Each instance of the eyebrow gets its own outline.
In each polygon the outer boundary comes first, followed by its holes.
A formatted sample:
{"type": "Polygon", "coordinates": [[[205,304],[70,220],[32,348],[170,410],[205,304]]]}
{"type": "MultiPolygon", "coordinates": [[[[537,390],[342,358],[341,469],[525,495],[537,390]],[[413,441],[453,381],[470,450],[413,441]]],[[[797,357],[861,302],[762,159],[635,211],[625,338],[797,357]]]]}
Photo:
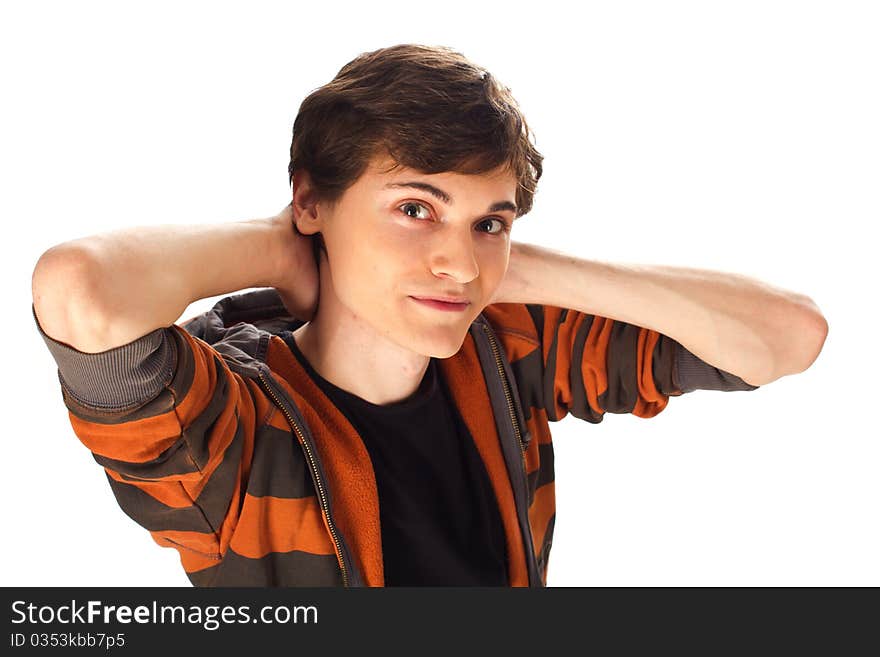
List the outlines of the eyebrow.
{"type": "MultiPolygon", "coordinates": [[[[384,188],[392,188],[409,187],[418,189],[429,193],[445,203],[449,205],[453,205],[453,199],[448,193],[430,184],[416,181],[410,181],[408,182],[398,182],[386,184],[384,188]]],[[[517,206],[513,203],[509,201],[497,201],[489,206],[487,212],[496,212],[508,210],[515,213],[517,212],[517,206]]]]}

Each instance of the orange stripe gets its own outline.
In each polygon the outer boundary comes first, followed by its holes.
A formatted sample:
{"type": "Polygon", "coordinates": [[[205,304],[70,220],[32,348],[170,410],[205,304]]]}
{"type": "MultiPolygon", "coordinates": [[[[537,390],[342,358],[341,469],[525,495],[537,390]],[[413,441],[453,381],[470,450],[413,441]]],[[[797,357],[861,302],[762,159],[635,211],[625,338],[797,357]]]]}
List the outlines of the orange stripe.
{"type": "Polygon", "coordinates": [[[181,434],[181,427],[173,410],[163,414],[123,424],[98,424],[83,420],[68,412],[74,432],[85,446],[95,454],[118,460],[140,463],[153,460],[177,441],[181,434]]]}
{"type": "Polygon", "coordinates": [[[599,395],[605,392],[608,386],[607,377],[607,352],[614,320],[602,317],[595,316],[591,327],[585,341],[581,372],[588,402],[594,411],[601,414],[605,412],[598,399],[599,395]]]}
{"type": "Polygon", "coordinates": [[[497,336],[501,341],[508,359],[511,363],[515,362],[528,355],[541,345],[532,319],[525,304],[519,303],[501,303],[490,305],[483,309],[483,314],[493,327],[497,336]]]}
{"type": "Polygon", "coordinates": [[[269,496],[257,497],[246,494],[240,520],[231,541],[230,546],[236,553],[249,558],[260,558],[271,552],[286,552],[298,550],[315,554],[335,554],[335,549],[329,535],[324,531],[320,508],[315,497],[288,499],[269,496]]]}
{"type": "Polygon", "coordinates": [[[114,471],[107,468],[104,468],[108,475],[115,480],[121,483],[134,486],[163,504],[172,508],[185,508],[193,505],[193,498],[188,494],[180,482],[176,481],[171,482],[163,481],[159,482],[147,481],[129,481],[114,471]]]}
{"type": "Polygon", "coordinates": [[[229,397],[234,398],[237,392],[234,384],[241,378],[231,371],[222,359],[221,355],[206,342],[190,334],[179,326],[173,325],[187,342],[192,353],[194,370],[194,374],[191,386],[182,399],[177,400],[175,408],[181,426],[188,427],[197,419],[199,415],[209,404],[218,383],[218,374],[216,370],[217,358],[229,382],[232,393],[229,397]]]}

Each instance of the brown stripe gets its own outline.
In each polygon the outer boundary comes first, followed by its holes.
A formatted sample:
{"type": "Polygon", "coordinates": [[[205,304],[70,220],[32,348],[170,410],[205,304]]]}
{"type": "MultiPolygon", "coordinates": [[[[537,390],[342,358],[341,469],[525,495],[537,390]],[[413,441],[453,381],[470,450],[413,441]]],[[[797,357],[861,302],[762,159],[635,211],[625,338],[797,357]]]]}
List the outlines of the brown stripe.
{"type": "Polygon", "coordinates": [[[552,545],[553,534],[556,518],[555,513],[550,518],[543,532],[544,536],[541,551],[538,553],[537,558],[544,586],[546,586],[547,580],[549,557],[552,545]]]}
{"type": "Polygon", "coordinates": [[[93,452],[94,460],[104,467],[118,472],[127,480],[156,480],[169,479],[180,480],[188,476],[200,476],[198,468],[184,439],[180,438],[156,458],[143,462],[132,462],[109,458],[93,452]]]}
{"type": "Polygon", "coordinates": [[[600,391],[599,402],[606,412],[618,414],[631,413],[637,401],[639,372],[638,363],[639,353],[637,348],[641,333],[639,327],[618,321],[611,321],[604,364],[605,368],[607,387],[600,391]]]}
{"type": "Polygon", "coordinates": [[[560,349],[560,343],[564,343],[564,332],[566,327],[562,326],[560,319],[563,309],[551,306],[545,306],[545,326],[543,331],[544,343],[542,348],[544,365],[543,378],[543,393],[544,407],[547,413],[548,421],[559,421],[565,417],[570,401],[570,395],[559,400],[557,396],[562,396],[566,393],[558,387],[560,381],[567,390],[567,380],[568,364],[570,360],[570,351],[560,349]]]}
{"type": "Polygon", "coordinates": [[[533,348],[531,352],[515,361],[511,361],[511,370],[515,381],[526,420],[531,420],[534,409],[545,409],[544,374],[544,365],[540,348],[533,348]]]}
{"type": "Polygon", "coordinates": [[[150,533],[155,542],[161,546],[175,548],[179,553],[182,565],[187,572],[201,569],[214,565],[220,561],[219,545],[216,534],[187,531],[164,530],[162,531],[151,531],[150,533]]]}
{"type": "MultiPolygon", "coordinates": [[[[185,438],[192,456],[200,471],[210,471],[214,469],[231,441],[237,428],[242,422],[252,430],[254,418],[254,409],[249,390],[238,374],[231,372],[218,356],[214,357],[216,377],[212,383],[213,388],[204,398],[208,403],[186,410],[188,398],[184,399],[177,410],[185,438]]],[[[202,378],[197,377],[194,383],[193,389],[200,389],[202,378]]]]}
{"type": "Polygon", "coordinates": [[[119,481],[108,475],[108,480],[117,501],[123,511],[136,522],[147,530],[158,531],[167,530],[213,532],[213,528],[209,525],[202,510],[191,503],[185,506],[171,507],[164,504],[146,492],[137,485],[119,481]]]}
{"type": "Polygon", "coordinates": [[[222,562],[187,574],[194,585],[200,587],[341,587],[343,583],[338,562],[334,555],[319,555],[296,551],[284,553],[270,553],[259,559],[251,559],[238,554],[230,548],[225,554],[222,562]]]}
{"type": "MultiPolygon", "coordinates": [[[[529,507],[532,504],[535,490],[547,483],[554,481],[555,477],[554,466],[554,453],[552,444],[541,444],[533,451],[530,444],[528,455],[535,454],[535,460],[540,463],[533,468],[530,468],[528,475],[529,501],[529,507]]],[[[527,458],[527,465],[529,461],[527,458]]]]}
{"type": "Polygon", "coordinates": [[[306,460],[299,444],[291,434],[289,425],[285,422],[286,432],[268,424],[261,430],[259,438],[256,442],[252,469],[249,478],[247,492],[255,497],[270,496],[284,498],[298,498],[314,496],[315,492],[306,460]]]}
{"type": "Polygon", "coordinates": [[[654,351],[657,343],[661,336],[658,332],[649,329],[641,328],[638,335],[637,365],[638,381],[638,396],[636,404],[631,412],[638,417],[647,418],[654,417],[665,409],[668,404],[669,397],[658,390],[654,377],[652,364],[654,351]]]}
{"type": "Polygon", "coordinates": [[[545,531],[548,525],[549,520],[555,513],[555,482],[551,482],[537,488],[535,492],[533,504],[529,510],[529,518],[533,534],[534,549],[536,554],[540,553],[545,537],[545,531]]]}
{"type": "Polygon", "coordinates": [[[247,474],[252,450],[252,424],[241,422],[231,443],[216,467],[212,466],[203,472],[202,478],[192,483],[182,482],[185,487],[193,497],[196,503],[201,509],[212,528],[218,531],[224,524],[225,517],[238,514],[238,503],[247,474]]]}
{"type": "Polygon", "coordinates": [[[586,340],[594,320],[594,316],[581,313],[575,313],[576,329],[571,350],[571,364],[569,368],[569,375],[572,399],[570,410],[571,414],[580,419],[593,423],[601,422],[601,416],[588,404],[582,369],[586,340]]]}
{"type": "Polygon", "coordinates": [[[681,345],[670,337],[661,334],[654,349],[652,357],[653,371],[658,390],[667,396],[679,396],[683,393],[675,379],[676,373],[676,357],[681,345]]]}

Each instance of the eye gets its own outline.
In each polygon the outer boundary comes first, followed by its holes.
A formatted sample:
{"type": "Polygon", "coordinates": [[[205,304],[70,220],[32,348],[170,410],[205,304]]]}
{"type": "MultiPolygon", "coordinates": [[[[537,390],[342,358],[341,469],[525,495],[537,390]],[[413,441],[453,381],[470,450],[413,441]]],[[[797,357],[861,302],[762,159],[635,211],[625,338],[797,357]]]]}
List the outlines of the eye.
{"type": "MultiPolygon", "coordinates": [[[[421,203],[409,201],[397,207],[398,209],[411,218],[416,219],[427,219],[430,215],[427,217],[418,217],[419,208],[427,211],[428,207],[421,203]],[[415,209],[415,216],[414,216],[410,209],[415,209]]],[[[497,235],[511,231],[511,224],[498,217],[489,217],[480,221],[480,225],[493,221],[497,222],[498,225],[497,230],[481,231],[491,235],[497,235]]]]}
{"type": "MultiPolygon", "coordinates": [[[[407,202],[402,205],[398,208],[417,208],[428,209],[420,203],[412,202],[407,202]]],[[[420,218],[418,217],[414,217],[406,210],[403,212],[412,218],[420,218]]]]}
{"type": "Polygon", "coordinates": [[[497,231],[493,232],[489,232],[489,234],[501,234],[510,231],[511,227],[508,223],[501,219],[497,217],[491,217],[486,219],[481,222],[482,223],[490,221],[496,221],[500,225],[497,231]]]}

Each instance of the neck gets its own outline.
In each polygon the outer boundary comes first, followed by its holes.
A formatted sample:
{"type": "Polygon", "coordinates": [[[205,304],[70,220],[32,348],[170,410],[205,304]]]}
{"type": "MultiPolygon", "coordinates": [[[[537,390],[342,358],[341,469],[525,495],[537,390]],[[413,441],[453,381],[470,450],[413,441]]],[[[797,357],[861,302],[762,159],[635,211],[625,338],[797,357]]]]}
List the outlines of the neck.
{"type": "Polygon", "coordinates": [[[385,405],[402,401],[416,392],[424,376],[430,361],[429,357],[404,348],[381,334],[341,304],[332,292],[322,289],[318,310],[314,318],[292,333],[297,346],[314,369],[325,379],[336,386],[373,404],[385,405]]]}

